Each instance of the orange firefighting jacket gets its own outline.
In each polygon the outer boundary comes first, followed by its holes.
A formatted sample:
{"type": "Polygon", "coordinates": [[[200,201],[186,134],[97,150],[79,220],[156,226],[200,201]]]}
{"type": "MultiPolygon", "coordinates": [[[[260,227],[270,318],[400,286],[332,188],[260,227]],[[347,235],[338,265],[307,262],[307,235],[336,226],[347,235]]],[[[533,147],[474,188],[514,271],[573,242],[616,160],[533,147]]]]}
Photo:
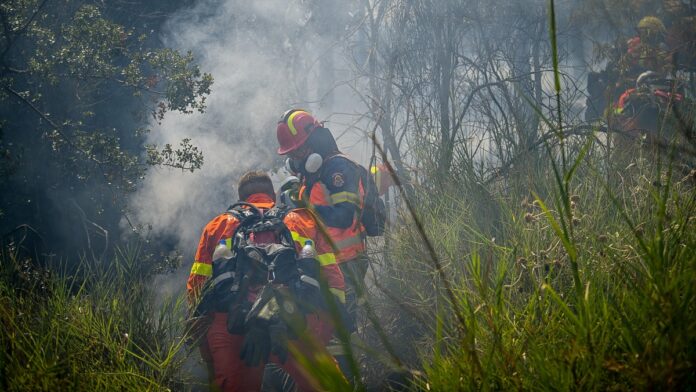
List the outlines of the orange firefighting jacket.
{"type": "MultiPolygon", "coordinates": [[[[343,276],[338,266],[330,245],[319,231],[316,222],[307,209],[295,209],[286,215],[284,222],[291,233],[298,253],[309,238],[314,242],[318,260],[321,266],[320,270],[328,285],[329,289],[341,302],[345,301],[343,276]]],[[[195,303],[205,283],[213,275],[213,265],[212,256],[215,249],[221,240],[231,239],[240,222],[232,215],[223,213],[212,220],[206,225],[201,236],[195,258],[187,284],[187,290],[191,303],[195,303]]],[[[274,202],[267,194],[252,194],[246,201],[259,208],[268,209],[274,207],[274,202]]]]}
{"type": "Polygon", "coordinates": [[[365,192],[356,163],[341,154],[326,159],[317,178],[306,179],[299,192],[303,200],[307,201],[318,214],[327,229],[328,235],[333,243],[337,261],[341,263],[355,258],[365,252],[365,237],[364,228],[360,220],[360,214],[363,207],[365,192]]]}

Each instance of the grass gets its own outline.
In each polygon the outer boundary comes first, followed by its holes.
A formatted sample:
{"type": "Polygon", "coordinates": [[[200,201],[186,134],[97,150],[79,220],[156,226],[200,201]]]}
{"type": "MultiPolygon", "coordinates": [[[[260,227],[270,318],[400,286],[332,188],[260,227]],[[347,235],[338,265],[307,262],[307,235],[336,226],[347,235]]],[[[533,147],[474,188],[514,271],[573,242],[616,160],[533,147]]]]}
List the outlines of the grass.
{"type": "Polygon", "coordinates": [[[151,275],[137,263],[141,261],[137,247],[118,252],[110,263],[101,263],[82,260],[77,269],[57,268],[50,272],[37,266],[29,259],[20,257],[18,253],[4,252],[0,260],[0,318],[3,327],[0,333],[0,369],[2,373],[0,389],[10,391],[73,390],[77,391],[112,390],[179,390],[186,380],[181,368],[183,357],[182,323],[176,318],[180,313],[181,302],[171,301],[161,309],[155,309],[151,303],[152,295],[147,282],[151,275]]]}
{"type": "MultiPolygon", "coordinates": [[[[492,201],[502,213],[501,236],[493,240],[478,210],[472,207],[464,190],[450,189],[419,212],[429,239],[437,251],[444,273],[435,273],[416,229],[406,225],[392,233],[391,265],[386,265],[377,278],[384,291],[373,302],[382,302],[382,319],[398,316],[401,320],[391,331],[395,341],[417,337],[426,349],[416,353],[421,362],[403,359],[424,373],[415,380],[414,389],[436,390],[501,389],[620,390],[649,389],[684,390],[696,384],[696,201],[693,177],[675,178],[670,169],[645,160],[639,160],[611,185],[599,166],[601,151],[588,148],[586,154],[577,154],[576,177],[568,184],[567,203],[559,193],[549,193],[548,201],[522,194],[501,194],[492,201]],[[456,294],[457,306],[452,306],[441,279],[448,279],[456,294]]],[[[538,179],[541,188],[554,181],[555,175],[551,169],[538,179]]]]}
{"type": "Polygon", "coordinates": [[[630,163],[607,156],[594,135],[583,138],[564,136],[555,40],[554,1],[550,1],[550,32],[553,51],[557,110],[552,121],[536,110],[546,126],[557,134],[556,146],[546,145],[547,156],[540,168],[522,179],[510,177],[490,188],[491,198],[484,200],[462,179],[439,191],[423,190],[417,195],[421,209],[400,219],[405,223],[391,233],[389,254],[393,264],[382,266],[378,278],[382,290],[373,301],[382,303],[383,319],[400,318],[391,332],[398,342],[416,336],[424,350],[414,353],[418,360],[405,360],[424,372],[412,380],[411,388],[417,390],[693,390],[696,383],[696,201],[694,174],[677,175],[672,166],[683,163],[666,149],[660,157],[636,147],[630,163]],[[490,211],[497,211],[495,231],[488,223],[490,211]]]}
{"type": "MultiPolygon", "coordinates": [[[[615,175],[617,163],[607,159],[594,138],[568,141],[568,161],[574,175],[562,164],[534,174],[532,186],[508,178],[506,186],[493,185],[488,200],[460,181],[437,193],[414,189],[419,208],[415,208],[423,234],[405,213],[390,233],[389,263],[375,267],[368,324],[379,328],[362,330],[369,347],[367,389],[388,372],[404,375],[399,381],[412,390],[526,389],[625,390],[645,389],[688,390],[696,384],[696,177],[677,175],[670,165],[639,157],[615,175]],[[487,212],[496,211],[500,221],[491,226],[487,212]],[[425,246],[423,233],[432,246],[425,246]]],[[[152,266],[142,260],[137,246],[120,250],[109,263],[82,260],[77,269],[42,269],[17,253],[5,250],[0,259],[0,373],[1,390],[186,390],[195,387],[181,367],[185,357],[181,301],[173,300],[155,309],[151,290],[152,266]]],[[[301,357],[309,372],[330,390],[351,390],[327,356],[301,357]]]]}
{"type": "MultiPolygon", "coordinates": [[[[414,187],[406,210],[389,232],[388,263],[376,262],[363,337],[368,345],[365,374],[376,380],[389,372],[400,372],[402,388],[417,390],[696,390],[696,176],[674,170],[681,161],[667,151],[655,160],[652,152],[635,148],[627,157],[608,156],[595,136],[573,137],[564,136],[553,2],[550,2],[550,28],[557,109],[550,120],[537,108],[536,113],[558,140],[546,145],[547,155],[523,176],[511,176],[487,187],[458,176],[438,190],[414,187]]],[[[174,300],[155,310],[150,289],[152,270],[141,263],[137,248],[126,248],[107,264],[83,260],[76,271],[49,272],[7,250],[0,258],[0,345],[0,390],[179,390],[193,388],[182,369],[184,354],[181,302],[174,300]]],[[[323,386],[331,390],[351,390],[328,356],[316,355],[299,359],[323,386]]],[[[348,343],[347,331],[341,331],[342,341],[348,343]]],[[[436,173],[422,173],[422,177],[436,177],[436,173]]],[[[330,308],[335,320],[339,310],[330,308]]]]}

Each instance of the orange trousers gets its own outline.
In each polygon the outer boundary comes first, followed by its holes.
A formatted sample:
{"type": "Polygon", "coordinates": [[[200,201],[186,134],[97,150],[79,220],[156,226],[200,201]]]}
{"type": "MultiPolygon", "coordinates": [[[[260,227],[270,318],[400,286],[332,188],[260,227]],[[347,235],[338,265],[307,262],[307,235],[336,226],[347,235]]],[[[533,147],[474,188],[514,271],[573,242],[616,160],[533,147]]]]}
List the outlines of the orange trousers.
{"type": "MultiPolygon", "coordinates": [[[[227,313],[213,313],[212,321],[206,334],[206,338],[201,347],[201,354],[204,360],[212,362],[212,367],[214,374],[214,383],[222,392],[249,392],[261,390],[264,369],[264,365],[249,368],[240,358],[240,354],[244,340],[244,335],[230,335],[227,330],[227,313]]],[[[315,391],[320,389],[318,383],[302,370],[290,353],[287,361],[282,365],[274,355],[270,356],[271,361],[279,364],[295,381],[301,391],[315,391]]],[[[313,336],[323,349],[333,336],[333,329],[328,322],[321,320],[318,316],[311,314],[307,318],[307,331],[309,336],[313,336]]],[[[310,349],[298,341],[293,341],[306,356],[310,353],[310,349]]]]}

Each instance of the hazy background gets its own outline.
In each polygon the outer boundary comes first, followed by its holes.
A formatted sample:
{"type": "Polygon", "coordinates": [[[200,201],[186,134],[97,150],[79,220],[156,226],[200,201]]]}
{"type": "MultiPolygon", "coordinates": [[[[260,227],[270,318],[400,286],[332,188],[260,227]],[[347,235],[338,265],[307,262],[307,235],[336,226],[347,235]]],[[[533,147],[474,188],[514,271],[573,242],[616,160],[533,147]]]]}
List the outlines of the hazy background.
{"type": "Polygon", "coordinates": [[[340,149],[367,164],[368,144],[359,114],[364,108],[351,89],[341,78],[349,74],[348,66],[338,52],[341,37],[349,33],[338,25],[349,20],[348,10],[337,7],[317,21],[319,15],[304,11],[293,2],[279,1],[251,2],[230,0],[225,1],[200,1],[193,7],[178,12],[166,23],[163,36],[164,44],[182,51],[191,51],[199,62],[202,70],[213,74],[215,81],[206,112],[189,115],[170,112],[160,124],[152,123],[148,142],[157,144],[176,143],[183,138],[188,138],[203,151],[205,162],[202,169],[193,173],[167,168],[152,168],[130,202],[133,218],[137,223],[151,226],[150,238],[172,244],[183,254],[183,266],[172,276],[163,276],[160,285],[164,294],[173,294],[183,288],[203,226],[237,199],[236,187],[239,177],[248,170],[259,169],[271,172],[276,183],[284,179],[283,159],[275,153],[277,146],[275,131],[277,120],[286,109],[294,107],[306,108],[326,124],[337,138],[340,149]]]}

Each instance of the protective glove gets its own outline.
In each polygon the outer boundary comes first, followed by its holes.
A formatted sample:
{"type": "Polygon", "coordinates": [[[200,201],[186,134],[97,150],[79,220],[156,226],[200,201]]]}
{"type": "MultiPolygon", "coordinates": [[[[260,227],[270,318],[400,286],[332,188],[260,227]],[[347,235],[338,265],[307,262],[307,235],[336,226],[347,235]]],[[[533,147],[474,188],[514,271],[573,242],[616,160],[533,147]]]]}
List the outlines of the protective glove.
{"type": "Polygon", "coordinates": [[[307,205],[306,201],[299,197],[298,190],[294,189],[290,189],[280,193],[279,200],[279,205],[286,206],[292,209],[299,208],[305,208],[307,205]]]}
{"type": "Polygon", "coordinates": [[[268,327],[268,332],[270,339],[270,350],[273,354],[277,356],[281,364],[285,363],[287,359],[288,355],[288,351],[287,347],[288,343],[288,332],[287,327],[285,323],[281,321],[274,323],[268,327]]]}
{"type": "Polygon", "coordinates": [[[252,327],[246,332],[239,358],[249,367],[255,367],[267,363],[271,350],[271,341],[268,330],[264,328],[252,327]]]}

